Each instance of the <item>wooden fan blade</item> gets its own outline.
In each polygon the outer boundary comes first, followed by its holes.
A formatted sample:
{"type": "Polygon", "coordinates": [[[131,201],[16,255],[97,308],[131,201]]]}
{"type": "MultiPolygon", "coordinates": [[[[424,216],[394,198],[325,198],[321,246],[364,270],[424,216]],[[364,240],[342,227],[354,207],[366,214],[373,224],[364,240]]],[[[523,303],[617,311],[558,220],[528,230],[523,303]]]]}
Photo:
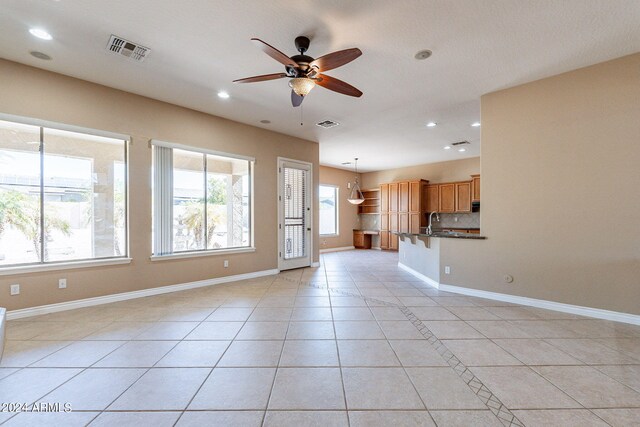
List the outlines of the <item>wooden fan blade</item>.
{"type": "Polygon", "coordinates": [[[337,68],[350,62],[363,54],[358,48],[352,48],[335,52],[319,57],[310,63],[310,67],[316,66],[322,72],[337,68]]]}
{"type": "Polygon", "coordinates": [[[273,73],[275,74],[271,74],[255,76],[241,79],[234,80],[233,83],[247,83],[258,82],[277,79],[287,77],[289,76],[285,73],[273,73]]]}
{"type": "Polygon", "coordinates": [[[300,106],[304,99],[304,97],[296,94],[292,89],[291,94],[291,99],[293,107],[297,107],[300,106]]]}
{"type": "Polygon", "coordinates": [[[316,84],[330,90],[343,94],[350,96],[356,97],[360,97],[363,93],[361,91],[345,82],[327,75],[320,74],[316,80],[316,84]]]}
{"type": "Polygon", "coordinates": [[[251,39],[255,45],[265,53],[277,61],[281,63],[286,66],[297,67],[297,63],[288,57],[283,53],[265,42],[261,40],[256,38],[251,39]]]}

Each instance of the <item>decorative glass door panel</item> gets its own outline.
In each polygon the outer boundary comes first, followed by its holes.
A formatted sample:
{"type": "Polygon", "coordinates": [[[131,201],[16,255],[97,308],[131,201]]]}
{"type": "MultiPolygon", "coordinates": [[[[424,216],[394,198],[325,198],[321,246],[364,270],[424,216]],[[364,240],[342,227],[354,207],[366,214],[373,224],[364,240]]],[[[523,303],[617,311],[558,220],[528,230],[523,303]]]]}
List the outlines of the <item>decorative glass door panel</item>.
{"type": "Polygon", "coordinates": [[[280,184],[279,202],[280,206],[280,251],[281,269],[298,268],[311,265],[310,249],[311,227],[310,220],[311,216],[310,195],[310,166],[306,164],[287,161],[281,161],[279,166],[280,184]]]}

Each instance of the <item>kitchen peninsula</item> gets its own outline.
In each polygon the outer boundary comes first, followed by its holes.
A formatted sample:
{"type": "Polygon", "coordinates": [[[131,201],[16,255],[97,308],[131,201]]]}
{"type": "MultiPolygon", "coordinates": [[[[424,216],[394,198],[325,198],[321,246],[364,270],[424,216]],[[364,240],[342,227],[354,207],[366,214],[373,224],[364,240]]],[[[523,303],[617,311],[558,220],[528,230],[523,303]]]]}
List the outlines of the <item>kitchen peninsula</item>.
{"type": "Polygon", "coordinates": [[[441,278],[449,274],[451,270],[460,260],[450,255],[456,253],[455,249],[457,245],[465,244],[478,245],[487,237],[476,234],[453,232],[436,232],[429,234],[422,228],[420,233],[409,233],[397,232],[398,240],[399,259],[398,263],[399,267],[409,272],[432,286],[438,288],[442,282],[441,278]]]}

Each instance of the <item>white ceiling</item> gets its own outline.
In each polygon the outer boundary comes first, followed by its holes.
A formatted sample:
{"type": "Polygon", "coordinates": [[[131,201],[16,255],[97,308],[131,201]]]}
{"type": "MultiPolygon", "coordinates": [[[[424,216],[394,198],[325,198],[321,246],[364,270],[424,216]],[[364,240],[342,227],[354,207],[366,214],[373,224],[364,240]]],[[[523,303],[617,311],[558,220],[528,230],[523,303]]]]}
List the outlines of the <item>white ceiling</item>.
{"type": "Polygon", "coordinates": [[[398,0],[256,0],[234,1],[206,0],[121,0],[99,1],[73,0],[2,0],[0,7],[0,56],[5,58],[254,125],[319,142],[321,163],[340,167],[341,163],[357,156],[362,170],[376,170],[476,156],[480,154],[480,130],[469,125],[480,118],[480,98],[482,94],[640,51],[640,0],[398,0]],[[259,37],[291,56],[296,52],[292,41],[300,34],[312,38],[309,55],[315,57],[344,48],[359,47],[364,54],[353,62],[326,74],[345,80],[365,93],[359,100],[316,87],[304,102],[304,125],[300,126],[300,110],[291,107],[286,79],[234,86],[232,79],[282,71],[282,66],[254,47],[249,38],[259,37]],[[150,56],[141,65],[108,53],[105,48],[111,33],[152,48],[150,56]],[[441,149],[445,144],[467,139],[472,143],[466,153],[441,149]],[[52,41],[37,40],[27,32],[32,27],[43,27],[55,37],[52,41]],[[417,62],[412,56],[421,49],[432,49],[432,58],[417,62]],[[341,122],[341,126],[325,130],[314,125],[325,119],[341,122]],[[53,61],[41,61],[28,55],[33,49],[52,55],[53,61]],[[215,95],[220,89],[230,92],[231,98],[223,101],[215,95]],[[434,128],[424,127],[431,120],[439,124],[434,128]],[[262,119],[272,120],[268,126],[260,123],[262,119]]]}

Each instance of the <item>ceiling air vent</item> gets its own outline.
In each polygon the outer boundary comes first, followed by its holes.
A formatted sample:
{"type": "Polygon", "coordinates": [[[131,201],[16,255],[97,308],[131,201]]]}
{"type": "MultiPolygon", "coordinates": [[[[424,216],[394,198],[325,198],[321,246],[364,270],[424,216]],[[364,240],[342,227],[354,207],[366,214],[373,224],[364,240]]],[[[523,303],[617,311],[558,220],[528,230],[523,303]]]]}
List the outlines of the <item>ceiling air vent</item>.
{"type": "Polygon", "coordinates": [[[340,123],[329,120],[326,120],[315,124],[318,126],[325,128],[330,128],[338,126],[339,124],[340,123]]]}
{"type": "Polygon", "coordinates": [[[469,145],[470,143],[471,142],[464,140],[466,141],[461,141],[453,143],[450,145],[454,146],[469,145]]]}
{"type": "Polygon", "coordinates": [[[150,49],[117,36],[111,35],[107,48],[110,52],[121,55],[138,62],[142,62],[150,52],[150,49]]]}

